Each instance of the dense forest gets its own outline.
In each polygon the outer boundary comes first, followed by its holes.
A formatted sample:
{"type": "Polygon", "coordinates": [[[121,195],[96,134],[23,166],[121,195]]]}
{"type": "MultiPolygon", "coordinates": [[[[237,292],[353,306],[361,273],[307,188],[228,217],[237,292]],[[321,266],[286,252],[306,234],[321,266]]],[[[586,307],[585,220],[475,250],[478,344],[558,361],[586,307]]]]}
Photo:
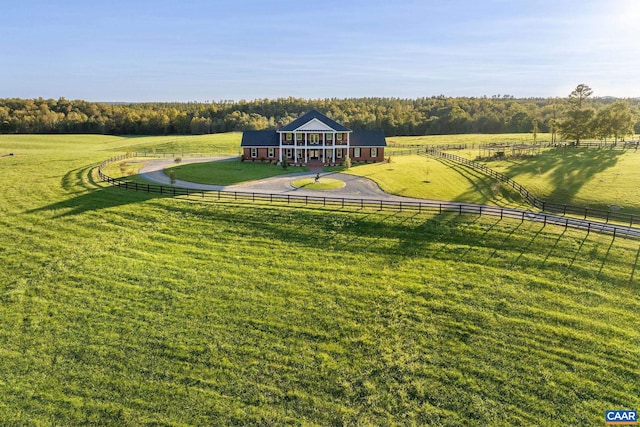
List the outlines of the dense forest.
{"type": "MultiPolygon", "coordinates": [[[[80,133],[150,135],[185,134],[200,134],[274,128],[279,121],[287,123],[310,109],[316,109],[354,129],[383,129],[387,136],[477,133],[519,133],[536,131],[543,132],[554,132],[558,123],[570,108],[567,98],[517,98],[497,95],[492,97],[448,97],[442,96],[412,99],[384,98],[324,99],[311,100],[295,98],[261,99],[250,101],[225,101],[205,103],[134,103],[126,104],[91,102],[81,100],[53,99],[0,99],[0,133],[80,133]]],[[[631,112],[631,124],[636,133],[640,133],[640,98],[622,100],[631,112]]],[[[587,100],[594,113],[603,110],[620,101],[613,98],[595,98],[587,100]]]]}

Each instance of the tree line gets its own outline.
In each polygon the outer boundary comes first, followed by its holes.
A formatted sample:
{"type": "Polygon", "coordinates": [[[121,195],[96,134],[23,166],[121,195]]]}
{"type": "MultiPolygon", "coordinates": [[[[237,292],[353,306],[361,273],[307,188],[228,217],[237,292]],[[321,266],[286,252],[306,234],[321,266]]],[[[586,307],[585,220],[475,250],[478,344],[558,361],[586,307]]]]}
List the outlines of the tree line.
{"type": "MultiPolygon", "coordinates": [[[[387,136],[480,133],[505,133],[558,132],[576,110],[573,98],[517,98],[507,95],[489,97],[452,97],[438,96],[412,99],[386,98],[311,99],[289,98],[207,102],[167,103],[105,103],[64,99],[26,99],[10,98],[0,99],[0,133],[80,133],[145,135],[200,134],[275,128],[278,122],[287,123],[310,109],[317,109],[333,119],[354,129],[383,129],[387,136]]],[[[589,109],[589,123],[593,130],[589,135],[604,138],[615,136],[604,126],[609,116],[622,109],[629,114],[625,131],[640,133],[640,99],[589,98],[584,97],[578,110],[589,109]]],[[[563,131],[562,136],[572,137],[572,133],[563,131]]]]}

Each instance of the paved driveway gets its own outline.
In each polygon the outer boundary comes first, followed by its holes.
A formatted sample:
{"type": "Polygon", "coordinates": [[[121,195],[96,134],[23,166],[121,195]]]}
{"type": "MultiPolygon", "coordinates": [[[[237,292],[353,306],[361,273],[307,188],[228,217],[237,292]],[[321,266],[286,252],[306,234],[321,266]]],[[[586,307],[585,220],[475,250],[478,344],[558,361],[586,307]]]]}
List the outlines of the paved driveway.
{"type": "MultiPolygon", "coordinates": [[[[343,181],[345,186],[337,189],[325,190],[315,190],[296,188],[292,183],[302,177],[314,177],[317,172],[300,172],[268,178],[250,182],[225,186],[200,184],[176,179],[175,186],[197,190],[213,190],[279,194],[289,194],[338,197],[350,197],[362,199],[406,201],[424,201],[424,199],[417,199],[387,194],[374,182],[368,179],[348,174],[330,172],[320,173],[320,177],[328,177],[343,181]]],[[[162,171],[166,168],[175,164],[173,160],[154,160],[147,163],[140,169],[139,173],[144,179],[166,185],[171,185],[170,178],[162,171]]],[[[222,157],[218,158],[204,158],[184,159],[180,164],[185,164],[218,161],[235,161],[236,157],[222,157]]]]}
{"type": "MultiPolygon", "coordinates": [[[[378,201],[406,201],[446,203],[449,207],[458,206],[492,208],[486,210],[485,214],[519,218],[526,220],[575,228],[640,238],[640,229],[632,227],[610,224],[597,221],[591,221],[533,212],[529,210],[506,208],[500,210],[493,207],[482,205],[402,197],[388,194],[383,191],[371,180],[353,175],[338,173],[321,173],[321,176],[329,176],[334,179],[342,180],[346,184],[343,188],[328,190],[314,190],[295,188],[291,182],[306,176],[311,177],[315,176],[316,172],[302,172],[234,185],[225,186],[207,185],[177,180],[175,185],[184,188],[199,190],[214,190],[270,194],[294,194],[304,196],[318,196],[339,197],[378,201]]],[[[176,163],[171,158],[169,160],[156,160],[150,161],[141,168],[139,173],[144,178],[153,182],[170,185],[170,179],[162,170],[176,163]]],[[[183,159],[182,164],[217,161],[230,161],[238,158],[220,157],[218,158],[205,158],[183,159]]]]}

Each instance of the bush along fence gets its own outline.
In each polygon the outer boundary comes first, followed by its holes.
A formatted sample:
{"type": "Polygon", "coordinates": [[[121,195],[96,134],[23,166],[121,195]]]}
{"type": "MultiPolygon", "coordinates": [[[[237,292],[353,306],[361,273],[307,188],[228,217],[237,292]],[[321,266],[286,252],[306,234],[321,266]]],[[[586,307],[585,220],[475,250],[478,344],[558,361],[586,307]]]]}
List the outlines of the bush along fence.
{"type": "MultiPolygon", "coordinates": [[[[129,181],[125,178],[112,178],[101,171],[107,164],[134,157],[131,153],[119,156],[113,157],[101,163],[98,167],[98,175],[101,180],[118,188],[170,196],[179,196],[208,201],[232,201],[256,203],[277,203],[289,205],[308,206],[348,209],[372,209],[380,211],[408,212],[419,213],[445,213],[483,215],[514,219],[524,221],[534,221],[539,223],[559,226],[595,232],[636,239],[640,240],[640,228],[630,227],[583,219],[559,216],[508,208],[488,206],[456,202],[422,201],[397,201],[366,199],[342,197],[332,197],[286,194],[279,194],[264,192],[246,192],[215,190],[196,190],[185,188],[148,183],[142,183],[129,181]]],[[[191,157],[187,153],[186,158],[191,157]]]]}
{"type": "Polygon", "coordinates": [[[574,206],[546,201],[539,198],[534,195],[526,188],[507,176],[479,163],[464,158],[459,156],[432,149],[430,147],[425,150],[426,154],[438,158],[443,158],[475,169],[502,182],[511,187],[516,191],[532,206],[543,211],[556,214],[581,216],[584,220],[591,218],[603,219],[607,223],[611,221],[628,224],[631,228],[636,224],[640,223],[640,216],[636,215],[574,206]]]}

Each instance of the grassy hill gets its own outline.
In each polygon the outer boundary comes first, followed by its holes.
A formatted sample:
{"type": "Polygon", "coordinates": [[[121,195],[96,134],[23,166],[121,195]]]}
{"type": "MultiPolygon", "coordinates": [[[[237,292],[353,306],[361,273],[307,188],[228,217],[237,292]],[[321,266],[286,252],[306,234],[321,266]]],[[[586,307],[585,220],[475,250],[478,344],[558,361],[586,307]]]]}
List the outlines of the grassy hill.
{"type": "MultiPolygon", "coordinates": [[[[109,188],[95,181],[95,165],[113,154],[132,150],[132,138],[89,136],[0,136],[0,155],[13,152],[13,157],[0,157],[3,190],[0,200],[0,425],[213,425],[282,424],[337,425],[345,424],[494,425],[602,425],[605,409],[640,407],[640,318],[639,242],[530,223],[472,216],[404,214],[194,202],[109,188]]],[[[173,142],[136,138],[137,147],[173,142]]],[[[189,151],[210,152],[209,146],[198,149],[196,137],[189,151]]]]}

